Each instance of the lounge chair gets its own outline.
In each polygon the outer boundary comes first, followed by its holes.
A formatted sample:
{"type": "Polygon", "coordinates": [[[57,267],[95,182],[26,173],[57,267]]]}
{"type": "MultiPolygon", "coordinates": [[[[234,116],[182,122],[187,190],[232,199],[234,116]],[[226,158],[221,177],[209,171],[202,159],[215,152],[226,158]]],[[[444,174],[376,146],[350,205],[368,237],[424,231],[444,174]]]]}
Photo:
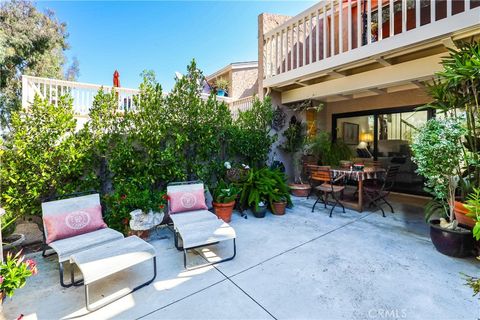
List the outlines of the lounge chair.
{"type": "MultiPolygon", "coordinates": [[[[66,197],[80,195],[76,197],[46,202],[42,203],[42,212],[44,228],[44,247],[42,255],[45,257],[54,253],[46,254],[48,250],[52,249],[56,253],[58,257],[60,281],[61,287],[70,287],[74,285],[83,285],[83,280],[74,281],[73,272],[70,283],[65,284],[64,277],[64,263],[69,261],[71,256],[82,251],[116,240],[123,239],[123,235],[119,232],[109,228],[103,227],[93,231],[53,241],[46,243],[49,237],[47,225],[52,219],[63,218],[66,213],[77,212],[91,208],[100,206],[100,198],[98,193],[90,194],[82,193],[78,194],[63,196],[66,197]]],[[[83,221],[77,221],[73,227],[78,228],[82,226],[83,221]]],[[[81,218],[81,214],[77,218],[81,218]]]]}
{"type": "Polygon", "coordinates": [[[208,262],[197,267],[220,263],[231,260],[236,256],[236,235],[235,231],[231,226],[220,219],[213,213],[207,210],[204,194],[204,186],[202,182],[198,181],[189,181],[187,182],[180,182],[170,183],[167,187],[168,202],[169,212],[173,225],[174,240],[176,248],[184,253],[184,267],[187,269],[192,269],[187,267],[187,250],[192,250],[216,244],[223,241],[233,240],[233,255],[215,262],[208,262]]]}

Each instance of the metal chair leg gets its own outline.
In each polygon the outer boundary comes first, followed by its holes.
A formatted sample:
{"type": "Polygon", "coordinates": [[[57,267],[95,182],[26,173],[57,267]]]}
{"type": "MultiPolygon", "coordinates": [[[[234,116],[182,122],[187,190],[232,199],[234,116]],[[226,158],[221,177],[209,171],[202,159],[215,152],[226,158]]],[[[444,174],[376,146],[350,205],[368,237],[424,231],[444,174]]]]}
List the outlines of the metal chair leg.
{"type": "Polygon", "coordinates": [[[187,267],[187,250],[188,250],[209,246],[215,244],[215,243],[210,244],[206,245],[196,246],[198,247],[189,248],[184,250],[184,266],[186,270],[192,270],[211,265],[215,265],[221,263],[234,259],[236,255],[236,240],[234,237],[233,242],[233,255],[227,258],[219,260],[219,261],[212,262],[208,262],[208,260],[204,258],[207,262],[207,263],[195,266],[190,268],[187,267]]]}

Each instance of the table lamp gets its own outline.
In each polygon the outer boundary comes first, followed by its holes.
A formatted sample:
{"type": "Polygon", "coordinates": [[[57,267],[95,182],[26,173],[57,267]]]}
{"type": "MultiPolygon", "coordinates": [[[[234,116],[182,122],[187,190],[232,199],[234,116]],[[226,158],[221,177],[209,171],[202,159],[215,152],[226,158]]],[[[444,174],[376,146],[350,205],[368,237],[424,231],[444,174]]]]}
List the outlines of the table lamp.
{"type": "Polygon", "coordinates": [[[373,142],[373,134],[370,132],[365,132],[361,134],[360,139],[362,142],[366,142],[367,144],[367,149],[370,150],[370,142],[373,142]]]}

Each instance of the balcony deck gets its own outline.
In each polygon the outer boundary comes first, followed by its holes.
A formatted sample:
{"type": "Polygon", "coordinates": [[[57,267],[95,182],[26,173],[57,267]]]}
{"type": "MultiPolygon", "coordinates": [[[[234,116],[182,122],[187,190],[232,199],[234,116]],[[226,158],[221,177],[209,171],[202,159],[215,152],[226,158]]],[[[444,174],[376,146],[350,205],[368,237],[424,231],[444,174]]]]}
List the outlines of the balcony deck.
{"type": "MultiPolygon", "coordinates": [[[[401,84],[413,80],[422,80],[432,76],[437,69],[441,54],[446,52],[445,47],[452,47],[455,40],[464,39],[480,33],[480,1],[446,1],[368,0],[364,1],[356,0],[322,1],[273,29],[263,34],[263,86],[281,91],[300,90],[301,94],[282,94],[282,102],[286,103],[300,100],[304,97],[307,86],[354,75],[367,71],[385,68],[433,56],[433,60],[420,71],[410,77],[400,79],[397,83],[401,84]]],[[[329,96],[330,92],[314,92],[315,97],[329,96]]],[[[417,68],[420,63],[399,67],[400,71],[406,66],[410,70],[417,68]]],[[[381,72],[372,78],[385,77],[381,72]]],[[[346,88],[345,92],[352,92],[351,88],[346,88]]]]}

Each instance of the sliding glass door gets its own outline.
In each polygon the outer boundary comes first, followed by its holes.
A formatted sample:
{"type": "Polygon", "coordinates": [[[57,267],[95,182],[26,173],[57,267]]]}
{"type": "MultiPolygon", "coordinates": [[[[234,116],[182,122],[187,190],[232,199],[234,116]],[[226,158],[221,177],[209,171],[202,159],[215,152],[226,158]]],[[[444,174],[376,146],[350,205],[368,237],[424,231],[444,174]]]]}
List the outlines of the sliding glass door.
{"type": "Polygon", "coordinates": [[[415,131],[429,119],[433,115],[428,111],[414,111],[414,107],[408,108],[375,110],[344,114],[335,114],[333,117],[333,134],[334,138],[343,140],[352,150],[355,157],[376,160],[380,162],[385,169],[392,165],[400,166],[400,168],[395,187],[395,191],[417,194],[423,194],[423,178],[415,173],[416,167],[411,158],[411,144],[415,131]]]}

